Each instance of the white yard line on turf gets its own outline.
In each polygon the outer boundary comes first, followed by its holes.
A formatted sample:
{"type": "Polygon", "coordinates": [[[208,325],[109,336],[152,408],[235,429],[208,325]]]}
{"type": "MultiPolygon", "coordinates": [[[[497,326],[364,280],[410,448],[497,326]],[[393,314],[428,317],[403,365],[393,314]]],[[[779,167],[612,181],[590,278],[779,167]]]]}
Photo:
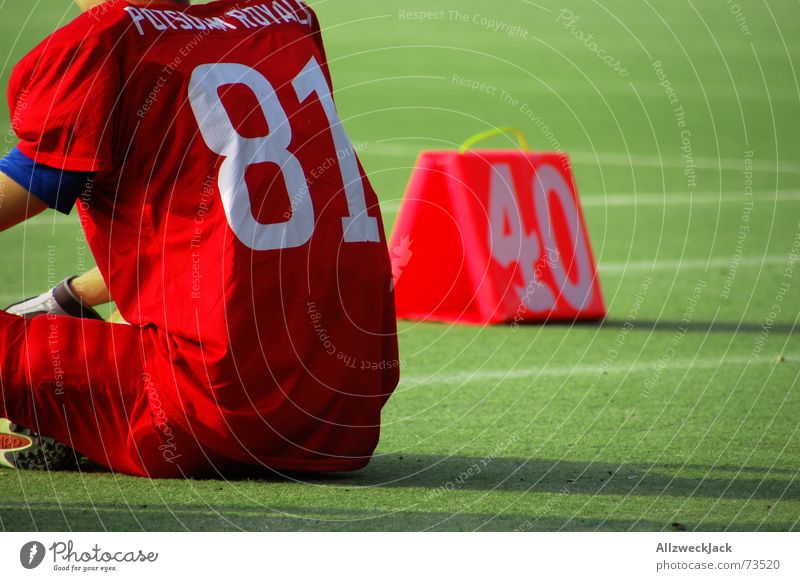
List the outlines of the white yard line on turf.
{"type": "MultiPolygon", "coordinates": [[[[705,259],[701,258],[693,258],[649,261],[648,260],[624,262],[604,262],[600,256],[598,265],[599,271],[603,274],[623,274],[629,272],[670,271],[726,268],[734,264],[732,257],[725,257],[705,259]]],[[[788,257],[784,255],[767,255],[755,257],[742,257],[736,263],[738,267],[749,267],[786,264],[788,257]]]]}
{"type": "Polygon", "coordinates": [[[31,219],[16,227],[16,230],[22,230],[26,228],[33,227],[39,228],[46,227],[52,228],[56,227],[71,226],[80,227],[80,223],[77,217],[70,217],[58,215],[54,216],[48,216],[44,216],[31,218],[31,219]]]}
{"type": "Polygon", "coordinates": [[[753,200],[746,200],[742,191],[726,191],[724,192],[705,192],[688,195],[661,194],[655,193],[600,195],[585,196],[581,198],[581,206],[586,207],[633,206],[650,205],[656,206],[690,204],[743,204],[750,201],[757,203],[780,202],[800,202],[800,191],[767,191],[753,192],[753,200]]]}
{"type": "MultiPolygon", "coordinates": [[[[401,374],[401,386],[408,388],[432,384],[461,384],[495,380],[506,380],[548,377],[568,377],[576,375],[596,375],[603,366],[599,363],[595,365],[582,365],[558,367],[512,369],[508,370],[482,370],[471,372],[444,372],[427,375],[417,374],[401,374]]],[[[704,369],[715,369],[722,366],[777,365],[775,358],[752,358],[748,356],[734,356],[721,359],[717,358],[702,358],[673,361],[665,365],[657,361],[638,363],[626,366],[620,365],[603,368],[607,374],[625,374],[650,372],[656,369],[671,370],[704,369]]]]}
{"type": "MultiPolygon", "coordinates": [[[[750,200],[745,200],[743,191],[724,191],[710,192],[698,192],[691,195],[658,193],[649,192],[645,193],[625,193],[605,195],[595,194],[581,197],[581,207],[644,206],[686,205],[703,204],[735,204],[742,205],[750,200]]],[[[753,192],[753,203],[782,202],[800,202],[800,191],[790,190],[766,190],[753,192]]],[[[400,199],[380,203],[381,211],[386,214],[393,214],[398,212],[401,203],[400,199]]]]}
{"type": "MultiPolygon", "coordinates": [[[[744,199],[742,191],[724,191],[716,192],[698,192],[691,195],[656,193],[652,192],[640,193],[626,193],[606,195],[596,194],[581,197],[581,207],[644,206],[685,205],[704,204],[743,204],[748,200],[744,199]]],[[[800,191],[792,190],[765,190],[753,192],[754,203],[787,202],[800,202],[800,191]]],[[[35,217],[25,223],[22,227],[45,227],[78,226],[79,222],[76,217],[56,216],[35,217]]],[[[385,215],[397,214],[401,203],[400,199],[380,203],[381,210],[385,215]]]]}
{"type": "MultiPolygon", "coordinates": [[[[648,261],[633,261],[625,263],[619,262],[609,262],[605,263],[601,260],[598,267],[602,273],[622,273],[629,271],[673,270],[719,268],[729,267],[733,263],[732,258],[693,259],[648,261]]],[[[784,264],[788,261],[788,256],[782,255],[767,255],[760,257],[743,257],[737,262],[738,266],[754,266],[784,264]]]]}
{"type": "MultiPolygon", "coordinates": [[[[580,82],[572,82],[562,79],[547,83],[535,77],[514,73],[507,75],[480,75],[480,80],[486,84],[489,89],[505,90],[511,97],[528,98],[535,96],[555,97],[566,94],[578,94],[586,98],[602,98],[615,97],[664,99],[664,89],[655,83],[637,82],[603,84],[580,82]]],[[[797,103],[798,95],[797,91],[786,90],[781,91],[772,86],[769,90],[746,87],[704,83],[702,94],[697,87],[686,85],[671,85],[676,93],[689,99],[708,100],[730,100],[787,101],[797,103]]],[[[438,87],[439,92],[444,91],[451,93],[453,88],[460,88],[456,81],[467,80],[455,74],[440,75],[436,74],[399,76],[388,76],[386,71],[358,69],[337,71],[338,91],[361,89],[367,84],[372,85],[392,82],[398,80],[406,83],[419,81],[427,84],[425,89],[429,90],[438,88],[431,81],[446,81],[445,85],[438,87]]]]}
{"type": "MultiPolygon", "coordinates": [[[[572,162],[591,165],[608,165],[628,167],[655,167],[686,168],[686,160],[679,157],[660,157],[655,155],[628,153],[603,153],[580,151],[569,151],[568,155],[572,162]]],[[[456,149],[458,144],[452,144],[431,142],[427,144],[410,145],[384,142],[369,143],[365,149],[363,154],[393,157],[418,155],[421,150],[430,149],[456,149]]],[[[704,169],[743,171],[745,166],[743,158],[728,158],[696,157],[692,159],[694,167],[704,169]]],[[[751,170],[770,173],[800,173],[800,163],[789,160],[776,160],[754,159],[751,170]]]]}

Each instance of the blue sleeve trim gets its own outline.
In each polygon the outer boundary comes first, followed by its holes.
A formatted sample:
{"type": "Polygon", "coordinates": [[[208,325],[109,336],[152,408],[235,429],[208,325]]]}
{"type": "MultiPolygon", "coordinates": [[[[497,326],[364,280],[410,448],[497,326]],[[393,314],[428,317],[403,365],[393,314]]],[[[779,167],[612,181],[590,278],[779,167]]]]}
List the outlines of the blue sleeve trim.
{"type": "Polygon", "coordinates": [[[0,170],[6,175],[52,208],[64,214],[69,214],[77,199],[85,190],[87,182],[94,174],[90,173],[67,171],[36,163],[15,147],[6,157],[0,160],[0,170]]]}

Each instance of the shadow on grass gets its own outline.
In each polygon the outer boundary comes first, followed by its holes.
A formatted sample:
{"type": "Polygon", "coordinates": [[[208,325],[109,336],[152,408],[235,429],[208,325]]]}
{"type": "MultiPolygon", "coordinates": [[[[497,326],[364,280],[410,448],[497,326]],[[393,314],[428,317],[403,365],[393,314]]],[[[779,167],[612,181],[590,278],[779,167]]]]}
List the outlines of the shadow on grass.
{"type": "MultiPolygon", "coordinates": [[[[229,481],[233,482],[298,483],[352,487],[379,488],[418,488],[433,491],[506,491],[540,493],[572,493],[598,495],[700,497],[714,499],[782,500],[800,500],[800,469],[726,465],[706,466],[695,464],[651,464],[635,463],[617,464],[598,462],[492,457],[451,456],[419,454],[386,454],[376,456],[367,468],[354,473],[284,473],[266,469],[249,468],[245,470],[225,471],[193,480],[197,482],[229,481]]],[[[94,464],[85,464],[81,472],[91,474],[108,472],[94,464]]]]}
{"type": "Polygon", "coordinates": [[[564,491],[592,495],[671,496],[761,500],[800,500],[800,482],[797,470],[773,470],[751,466],[742,468],[731,466],[718,466],[711,470],[707,467],[660,464],[655,465],[510,458],[390,454],[376,458],[366,470],[353,476],[354,482],[363,486],[408,487],[453,490],[520,491],[559,493],[564,491]]]}
{"type": "MultiPolygon", "coordinates": [[[[711,471],[702,465],[628,464],[530,459],[402,454],[379,455],[361,472],[320,475],[252,473],[234,478],[152,481],[121,476],[101,471],[60,475],[62,485],[89,493],[78,502],[73,494],[60,491],[52,496],[63,500],[31,502],[9,488],[0,498],[0,530],[180,530],[203,531],[246,530],[352,530],[357,531],[429,530],[578,531],[607,530],[665,531],[674,530],[793,530],[792,505],[782,504],[781,513],[769,514],[778,501],[800,500],[800,484],[795,470],[755,467],[717,466],[711,471]],[[748,521],[721,522],[722,514],[736,520],[736,510],[713,511],[717,499],[735,500],[741,506],[762,502],[764,520],[749,513],[748,521]],[[607,494],[616,519],[583,518],[582,509],[592,500],[601,504],[607,494]],[[687,498],[703,499],[699,509],[680,511],[687,498]],[[670,521],[676,510],[695,520],[670,521]]],[[[54,486],[51,475],[28,473],[21,484],[42,497],[43,489],[54,486]]]]}
{"type": "Polygon", "coordinates": [[[164,499],[163,503],[152,505],[94,503],[85,505],[58,503],[0,503],[0,531],[89,531],[96,530],[119,531],[504,531],[520,532],[541,531],[668,531],[699,530],[710,531],[739,530],[743,531],[764,530],[790,531],[792,523],[724,523],[705,520],[701,523],[660,521],[645,518],[633,519],[620,518],[614,519],[582,518],[578,515],[566,516],[548,514],[546,505],[541,515],[502,515],[422,511],[399,508],[395,511],[348,507],[344,501],[341,509],[310,508],[299,506],[250,506],[219,504],[187,506],[164,499]]]}

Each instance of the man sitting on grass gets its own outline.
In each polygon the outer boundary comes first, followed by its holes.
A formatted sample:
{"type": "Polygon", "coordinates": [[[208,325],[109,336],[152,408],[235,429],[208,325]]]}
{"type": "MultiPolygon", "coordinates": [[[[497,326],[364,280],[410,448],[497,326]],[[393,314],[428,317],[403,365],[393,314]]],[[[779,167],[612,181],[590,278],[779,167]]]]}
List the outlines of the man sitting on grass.
{"type": "Polygon", "coordinates": [[[368,463],[378,442],[381,410],[398,382],[399,371],[390,264],[377,200],[337,115],[318,20],[300,0],[222,0],[193,7],[182,1],[78,0],[86,12],[42,42],[15,67],[9,86],[10,117],[20,143],[0,164],[0,231],[10,228],[50,207],[67,214],[76,205],[98,268],[0,314],[0,418],[0,464],[10,467],[63,466],[79,453],[117,472],[152,477],[181,477],[246,470],[256,465],[284,471],[334,471],[359,469],[368,463]],[[104,322],[91,307],[113,297],[125,324],[104,322]]]}

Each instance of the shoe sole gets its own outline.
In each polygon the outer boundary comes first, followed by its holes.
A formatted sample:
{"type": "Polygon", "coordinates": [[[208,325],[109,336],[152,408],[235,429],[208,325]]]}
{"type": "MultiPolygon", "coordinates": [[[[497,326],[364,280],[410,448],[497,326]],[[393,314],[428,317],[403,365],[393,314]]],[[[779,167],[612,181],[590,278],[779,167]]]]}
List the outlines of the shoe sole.
{"type": "Polygon", "coordinates": [[[36,433],[29,429],[13,424],[8,419],[0,419],[0,466],[15,469],[50,470],[63,470],[75,466],[77,462],[76,453],[71,448],[52,439],[36,433]]]}

